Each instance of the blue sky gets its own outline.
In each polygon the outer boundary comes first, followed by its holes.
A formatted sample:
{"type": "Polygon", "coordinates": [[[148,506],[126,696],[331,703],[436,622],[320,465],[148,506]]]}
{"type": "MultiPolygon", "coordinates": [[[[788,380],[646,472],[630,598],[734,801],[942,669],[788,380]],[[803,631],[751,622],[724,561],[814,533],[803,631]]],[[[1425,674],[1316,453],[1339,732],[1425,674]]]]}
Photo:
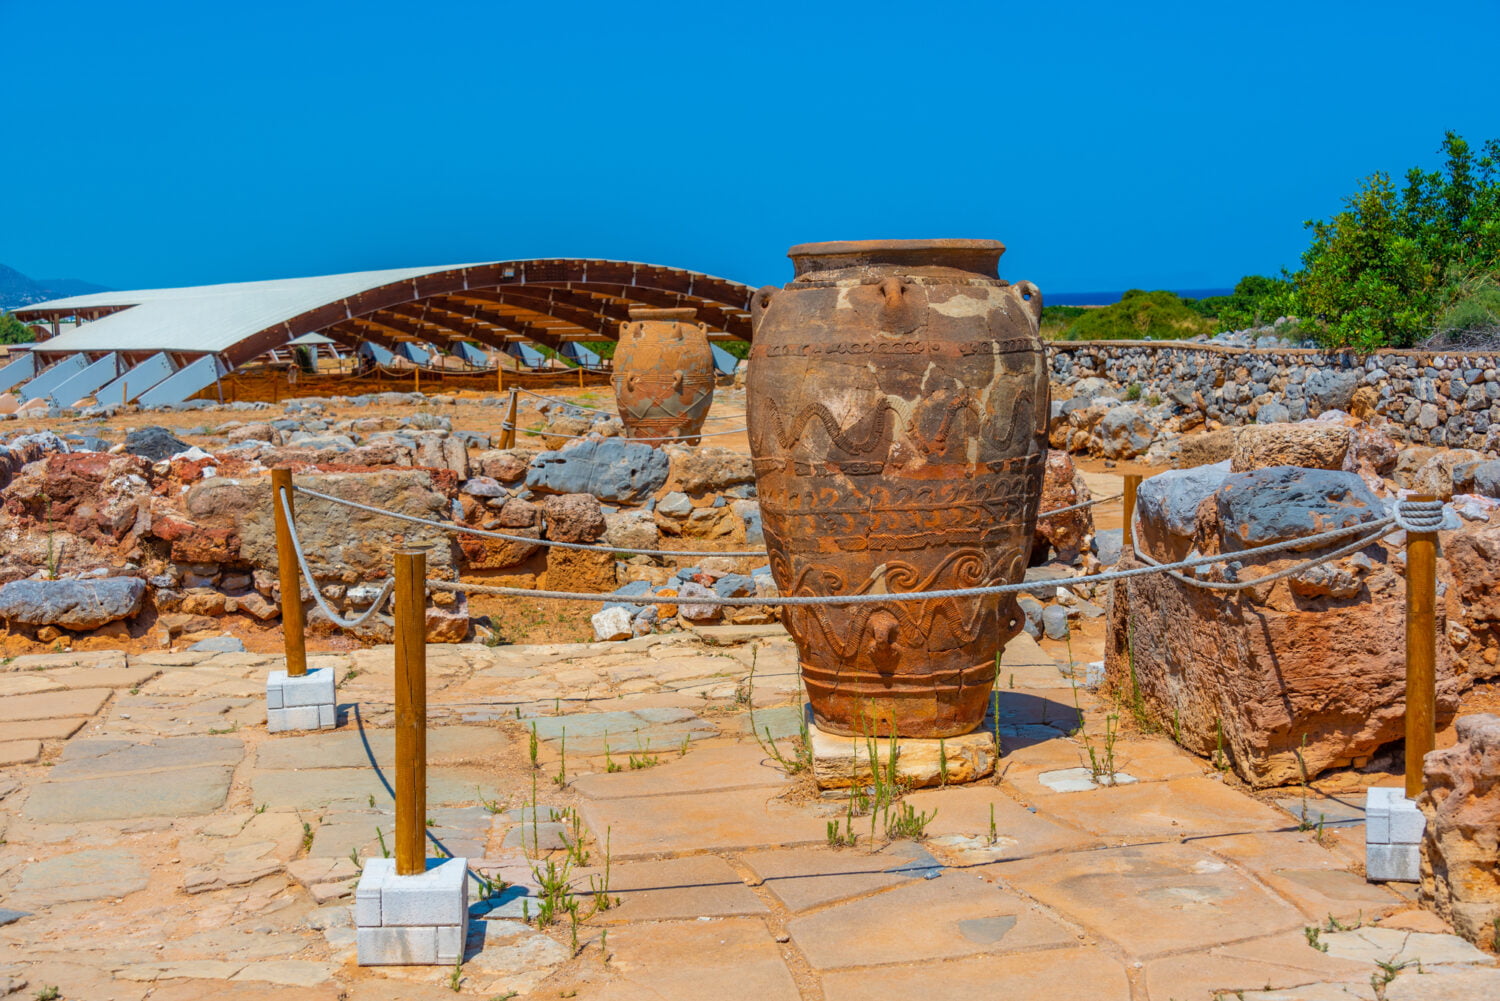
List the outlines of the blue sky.
{"type": "Polygon", "coordinates": [[[787,280],[786,247],[809,240],[936,236],[996,237],[1008,244],[1001,274],[1057,291],[1229,286],[1242,274],[1293,265],[1306,240],[1302,220],[1329,215],[1371,170],[1433,165],[1444,128],[1475,140],[1500,136],[1500,2],[1480,0],[1423,6],[1382,2],[795,4],[573,2],[145,3],[0,0],[7,68],[0,93],[9,150],[0,160],[0,261],[35,277],[78,277],[123,289],[548,255],[623,258],[704,270],[756,284],[787,280]]]}

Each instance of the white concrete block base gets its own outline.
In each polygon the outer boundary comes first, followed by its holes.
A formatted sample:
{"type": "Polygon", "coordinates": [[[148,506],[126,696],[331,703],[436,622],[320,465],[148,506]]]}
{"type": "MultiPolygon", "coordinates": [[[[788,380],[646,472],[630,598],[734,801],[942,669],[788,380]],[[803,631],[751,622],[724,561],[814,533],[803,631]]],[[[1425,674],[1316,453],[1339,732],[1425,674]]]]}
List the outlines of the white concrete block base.
{"type": "Polygon", "coordinates": [[[394,859],[380,858],[367,860],[357,888],[354,904],[358,965],[454,965],[462,959],[467,934],[469,902],[466,859],[427,859],[427,872],[408,876],[396,875],[394,859]]]}
{"type": "Polygon", "coordinates": [[[304,676],[291,677],[284,671],[273,671],[268,674],[266,685],[267,715],[267,728],[269,732],[328,729],[337,725],[335,680],[333,668],[310,669],[304,676]]]}
{"type": "Polygon", "coordinates": [[[1425,827],[1425,818],[1414,801],[1406,798],[1403,787],[1372,787],[1366,791],[1366,864],[1367,880],[1371,882],[1405,881],[1420,882],[1420,845],[1425,827]]]}

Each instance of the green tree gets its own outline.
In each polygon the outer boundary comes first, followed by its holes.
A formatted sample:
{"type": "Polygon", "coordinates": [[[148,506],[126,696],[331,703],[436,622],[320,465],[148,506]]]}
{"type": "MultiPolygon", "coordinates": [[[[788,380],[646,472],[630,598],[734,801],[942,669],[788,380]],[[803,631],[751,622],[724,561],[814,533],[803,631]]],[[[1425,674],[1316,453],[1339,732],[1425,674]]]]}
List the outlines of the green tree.
{"type": "Polygon", "coordinates": [[[0,311],[0,344],[12,344],[29,343],[35,341],[35,334],[31,327],[17,319],[9,312],[0,311]]]}
{"type": "Polygon", "coordinates": [[[1267,325],[1294,311],[1295,286],[1287,278],[1275,278],[1258,275],[1251,275],[1241,278],[1230,295],[1203,298],[1189,303],[1199,314],[1219,320],[1217,327],[1223,330],[1236,330],[1267,325]]]}
{"type": "Polygon", "coordinates": [[[1442,170],[1427,172],[1415,168],[1407,172],[1405,187],[1399,193],[1388,175],[1380,171],[1363,180],[1342,211],[1329,220],[1307,222],[1314,239],[1302,258],[1302,270],[1295,274],[1297,314],[1320,321],[1319,339],[1328,345],[1369,350],[1385,346],[1407,347],[1431,334],[1440,319],[1476,289],[1487,287],[1500,268],[1500,141],[1488,140],[1478,155],[1461,136],[1448,131],[1441,148],[1446,158],[1442,170]]]}

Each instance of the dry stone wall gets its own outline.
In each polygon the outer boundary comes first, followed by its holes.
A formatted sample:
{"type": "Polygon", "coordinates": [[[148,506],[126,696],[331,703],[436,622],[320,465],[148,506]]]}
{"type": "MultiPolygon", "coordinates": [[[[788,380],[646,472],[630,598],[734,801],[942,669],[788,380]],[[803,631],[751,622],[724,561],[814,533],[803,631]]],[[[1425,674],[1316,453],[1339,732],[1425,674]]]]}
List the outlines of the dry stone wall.
{"type": "MultiPolygon", "coordinates": [[[[1107,394],[1141,404],[1147,425],[1191,414],[1224,426],[1297,421],[1332,410],[1346,411],[1364,419],[1385,418],[1387,433],[1408,443],[1493,452],[1500,448],[1500,354],[1416,351],[1387,351],[1370,355],[1295,348],[1236,348],[1217,345],[1169,342],[1050,342],[1049,351],[1056,411],[1070,396],[1107,394]]],[[[1111,415],[1113,434],[1150,433],[1148,428],[1113,427],[1130,423],[1125,415],[1111,415]]]]}

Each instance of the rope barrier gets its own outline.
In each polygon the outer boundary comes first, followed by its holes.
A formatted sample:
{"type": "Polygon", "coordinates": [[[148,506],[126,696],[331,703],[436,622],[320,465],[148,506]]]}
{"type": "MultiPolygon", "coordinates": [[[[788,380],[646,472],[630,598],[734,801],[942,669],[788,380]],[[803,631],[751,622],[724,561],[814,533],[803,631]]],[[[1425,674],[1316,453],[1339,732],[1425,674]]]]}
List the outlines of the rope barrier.
{"type": "Polygon", "coordinates": [[[1394,515],[1397,524],[1402,530],[1412,532],[1431,532],[1439,530],[1444,520],[1444,506],[1441,500],[1421,501],[1403,499],[1398,501],[1394,515]]]}
{"type": "Polygon", "coordinates": [[[324,600],[306,559],[285,491],[276,491],[286,519],[291,542],[300,568],[318,607],[333,624],[344,629],[354,629],[368,621],[384,606],[394,587],[394,579],[387,580],[371,606],[358,616],[351,619],[344,619],[324,600]]]}
{"type": "Polygon", "coordinates": [[[380,508],[297,486],[296,491],[305,495],[367,512],[438,529],[454,534],[461,534],[543,546],[578,550],[656,556],[676,556],[699,557],[721,556],[734,558],[745,557],[764,557],[766,550],[748,551],[729,551],[657,550],[540,539],[469,527],[449,522],[442,522],[380,508]]]}
{"type": "MultiPolygon", "coordinates": [[[[518,392],[546,401],[568,407],[615,417],[622,416],[617,412],[588,406],[568,400],[548,396],[534,392],[523,387],[518,387],[518,392]]],[[[744,412],[706,417],[705,421],[714,421],[746,416],[744,412]]]]}
{"type": "MultiPolygon", "coordinates": [[[[653,556],[752,558],[767,556],[766,550],[746,551],[708,551],[635,549],[624,547],[583,543],[572,543],[546,539],[538,539],[433,520],[360,503],[296,485],[295,491],[311,497],[371,513],[436,528],[451,533],[498,539],[504,541],[578,550],[653,556]]],[[[1113,495],[1037,514],[1039,519],[1119,499],[1124,495],[1113,495]]]]}
{"type": "MultiPolygon", "coordinates": [[[[860,593],[845,595],[811,595],[729,598],[713,595],[666,598],[660,596],[537,590],[441,581],[428,581],[428,587],[433,590],[494,595],[643,605],[652,604],[708,604],[724,606],[760,606],[773,607],[868,604],[962,598],[1025,592],[1048,586],[1102,583],[1275,553],[1341,538],[1375,528],[1392,529],[1394,517],[1380,520],[1232,553],[1195,557],[1172,564],[1141,567],[1050,581],[992,585],[967,588],[901,593],[860,593]]],[[[1361,545],[1368,545],[1370,540],[1361,540],[1361,545]]],[[[1334,557],[1330,554],[1319,561],[1334,557]]]]}
{"type": "MultiPolygon", "coordinates": [[[[630,442],[652,442],[695,441],[701,438],[731,435],[747,431],[748,427],[739,427],[720,431],[704,432],[694,435],[643,437],[627,437],[621,436],[623,440],[630,442]]],[[[585,440],[593,435],[578,435],[554,432],[533,428],[525,428],[502,421],[501,428],[508,430],[512,430],[525,434],[574,440],[585,440]]]]}

